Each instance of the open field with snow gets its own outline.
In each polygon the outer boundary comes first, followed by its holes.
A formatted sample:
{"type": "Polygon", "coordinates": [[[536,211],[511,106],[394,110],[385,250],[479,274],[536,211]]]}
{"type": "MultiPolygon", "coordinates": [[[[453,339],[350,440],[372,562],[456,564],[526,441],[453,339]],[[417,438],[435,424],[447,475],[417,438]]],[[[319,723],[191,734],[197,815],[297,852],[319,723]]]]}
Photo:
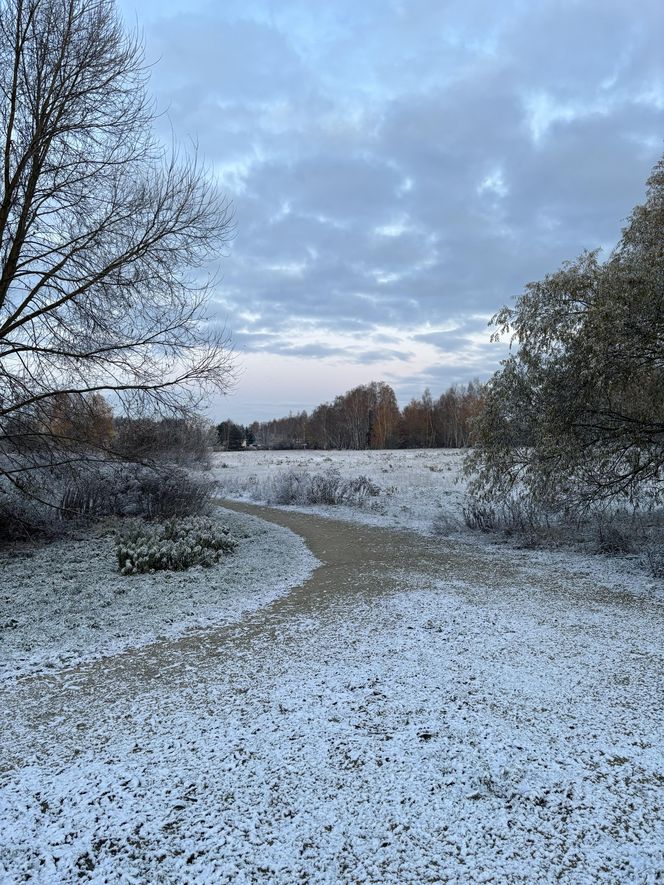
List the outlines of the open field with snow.
{"type": "Polygon", "coordinates": [[[254,502],[270,498],[285,472],[315,473],[335,468],[343,479],[368,478],[358,504],[270,509],[241,502],[218,514],[241,542],[237,551],[209,569],[121,578],[114,569],[112,543],[105,532],[1,557],[3,687],[0,702],[0,882],[329,883],[659,883],[664,877],[664,587],[628,560],[510,547],[464,529],[456,451],[375,453],[246,452],[217,455],[215,470],[227,493],[254,502]]]}
{"type": "Polygon", "coordinates": [[[450,449],[424,450],[346,451],[247,451],[218,453],[214,457],[212,474],[220,484],[221,493],[244,500],[275,504],[275,493],[282,477],[289,473],[325,474],[334,471],[346,480],[365,475],[377,488],[378,494],[367,497],[362,507],[338,505],[332,506],[319,505],[311,508],[311,512],[388,527],[407,528],[426,533],[442,528],[452,531],[463,527],[462,505],[466,484],[461,468],[465,451],[450,449]]]}
{"type": "MultiPolygon", "coordinates": [[[[219,494],[230,499],[301,510],[336,519],[400,530],[409,530],[477,548],[500,543],[506,547],[504,556],[510,555],[504,533],[487,534],[467,528],[464,518],[468,481],[462,470],[467,449],[427,449],[422,450],[346,451],[273,451],[253,450],[217,453],[213,459],[211,474],[219,484],[219,494]],[[297,500],[285,505],[282,493],[292,491],[291,477],[325,482],[328,476],[336,476],[340,485],[366,479],[374,489],[349,502],[304,504],[297,500]]],[[[569,555],[577,564],[583,560],[585,570],[594,572],[600,580],[619,580],[630,587],[631,593],[661,594],[664,583],[649,576],[648,563],[642,554],[615,556],[598,555],[599,547],[597,527],[591,523],[582,529],[566,530],[563,537],[552,537],[541,545],[535,537],[511,538],[511,547],[528,546],[532,548],[532,561],[545,570],[551,562],[565,560],[569,555]]]]}

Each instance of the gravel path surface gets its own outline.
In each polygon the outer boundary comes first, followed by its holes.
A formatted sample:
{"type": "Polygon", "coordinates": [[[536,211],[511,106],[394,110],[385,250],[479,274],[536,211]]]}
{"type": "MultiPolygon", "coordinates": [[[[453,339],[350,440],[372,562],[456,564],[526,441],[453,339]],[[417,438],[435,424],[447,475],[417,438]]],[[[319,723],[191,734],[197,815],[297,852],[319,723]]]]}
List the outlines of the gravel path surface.
{"type": "Polygon", "coordinates": [[[228,505],[276,522],[301,534],[322,565],[301,586],[237,623],[158,642],[73,668],[14,681],[3,690],[0,810],[0,879],[9,882],[214,882],[243,883],[604,882],[657,883],[664,877],[664,723],[663,605],[579,570],[573,559],[544,561],[534,553],[485,547],[245,505],[228,505]]]}

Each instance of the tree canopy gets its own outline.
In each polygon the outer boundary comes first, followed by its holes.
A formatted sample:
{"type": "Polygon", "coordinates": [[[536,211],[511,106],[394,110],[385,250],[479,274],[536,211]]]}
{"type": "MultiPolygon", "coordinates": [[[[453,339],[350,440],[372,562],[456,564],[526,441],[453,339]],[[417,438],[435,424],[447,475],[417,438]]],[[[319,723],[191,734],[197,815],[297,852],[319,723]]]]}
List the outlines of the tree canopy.
{"type": "Polygon", "coordinates": [[[646,199],[630,215],[619,242],[606,261],[600,262],[598,251],[586,252],[538,282],[529,283],[513,307],[504,307],[493,319],[497,336],[511,334],[513,351],[486,387],[484,410],[476,423],[477,446],[468,463],[475,493],[490,499],[503,499],[518,490],[555,510],[592,508],[622,501],[636,507],[649,507],[661,502],[664,491],[664,157],[648,178],[646,199]]]}

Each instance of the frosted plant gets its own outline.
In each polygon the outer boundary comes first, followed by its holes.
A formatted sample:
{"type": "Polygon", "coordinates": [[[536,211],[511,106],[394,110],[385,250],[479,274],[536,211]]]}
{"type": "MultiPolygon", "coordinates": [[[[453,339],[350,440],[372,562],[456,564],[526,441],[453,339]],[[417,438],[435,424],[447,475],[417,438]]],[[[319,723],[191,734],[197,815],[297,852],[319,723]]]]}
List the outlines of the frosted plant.
{"type": "Polygon", "coordinates": [[[160,570],[182,571],[194,565],[208,567],[218,562],[221,556],[233,553],[238,542],[230,536],[230,530],[208,518],[191,517],[183,519],[171,519],[164,522],[152,523],[136,520],[128,521],[118,533],[116,540],[116,554],[119,572],[123,575],[149,573],[160,570]]]}

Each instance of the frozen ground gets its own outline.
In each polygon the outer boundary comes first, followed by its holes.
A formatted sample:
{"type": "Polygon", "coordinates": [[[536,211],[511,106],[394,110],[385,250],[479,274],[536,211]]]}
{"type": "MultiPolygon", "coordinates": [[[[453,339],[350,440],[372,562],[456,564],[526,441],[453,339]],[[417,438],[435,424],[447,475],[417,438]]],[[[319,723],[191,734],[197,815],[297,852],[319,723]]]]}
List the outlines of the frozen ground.
{"type": "Polygon", "coordinates": [[[0,550],[0,677],[5,678],[70,666],[169,636],[177,636],[187,629],[207,627],[242,618],[304,580],[317,563],[300,538],[288,531],[252,517],[223,511],[218,517],[240,543],[236,551],[211,568],[193,568],[186,571],[127,576],[118,575],[112,528],[81,535],[77,540],[57,541],[46,546],[22,545],[12,550],[0,550]]]}
{"type": "MultiPolygon", "coordinates": [[[[458,531],[443,539],[282,510],[263,513],[303,537],[322,565],[300,586],[245,615],[199,631],[153,629],[162,639],[65,669],[58,661],[46,672],[5,682],[0,705],[0,881],[48,883],[377,883],[637,883],[652,885],[664,881],[664,607],[660,585],[604,559],[509,549],[458,531]]],[[[424,498],[434,503],[442,487],[456,494],[452,471],[428,469],[454,463],[407,452],[411,464],[392,467],[394,475],[410,477],[409,511],[347,512],[365,521],[412,519],[412,526],[426,527],[424,498]]],[[[256,581],[288,569],[291,547],[268,568],[254,562],[256,581]]],[[[261,541],[245,547],[248,568],[261,541]]]]}
{"type": "MultiPolygon", "coordinates": [[[[290,472],[314,475],[336,470],[345,480],[366,475],[380,490],[376,496],[367,498],[363,506],[326,505],[306,506],[286,505],[285,510],[311,513],[330,518],[400,530],[404,529],[439,538],[441,543],[467,544],[471,556],[476,550],[498,544],[504,547],[506,557],[512,554],[503,537],[469,530],[465,525],[463,509],[467,486],[462,467],[467,450],[451,449],[348,451],[247,451],[218,453],[214,457],[211,474],[219,484],[220,494],[228,499],[277,506],[273,497],[282,477],[290,472]]],[[[576,552],[567,547],[532,550],[530,560],[534,568],[547,570],[555,562],[573,562],[577,568],[605,584],[613,582],[635,595],[664,597],[664,581],[651,578],[642,556],[604,556],[596,554],[596,541],[578,537],[576,552]]]]}
{"type": "Polygon", "coordinates": [[[258,502],[271,502],[278,477],[292,470],[321,474],[334,469],[347,479],[365,475],[380,488],[380,493],[375,497],[369,498],[365,507],[320,506],[309,509],[320,514],[377,525],[427,532],[438,530],[453,531],[463,527],[462,504],[466,483],[460,471],[464,450],[436,449],[430,450],[350,451],[248,451],[220,453],[214,456],[213,476],[219,481],[223,493],[232,498],[258,502]]]}

